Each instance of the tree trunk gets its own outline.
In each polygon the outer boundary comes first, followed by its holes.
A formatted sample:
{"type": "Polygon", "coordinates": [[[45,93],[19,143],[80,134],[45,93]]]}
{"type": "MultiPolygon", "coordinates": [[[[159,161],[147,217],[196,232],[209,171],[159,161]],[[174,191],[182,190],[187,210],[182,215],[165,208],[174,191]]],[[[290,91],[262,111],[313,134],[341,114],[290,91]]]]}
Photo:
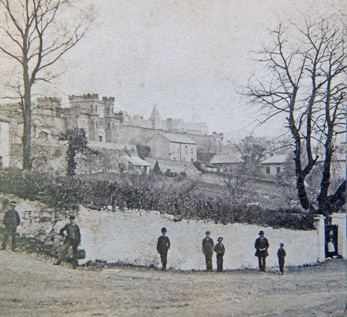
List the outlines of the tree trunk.
{"type": "Polygon", "coordinates": [[[32,122],[31,113],[31,86],[29,78],[27,61],[25,60],[23,63],[23,68],[24,90],[24,101],[22,101],[23,125],[22,147],[23,153],[23,169],[31,171],[32,166],[31,153],[31,120],[32,122]]]}

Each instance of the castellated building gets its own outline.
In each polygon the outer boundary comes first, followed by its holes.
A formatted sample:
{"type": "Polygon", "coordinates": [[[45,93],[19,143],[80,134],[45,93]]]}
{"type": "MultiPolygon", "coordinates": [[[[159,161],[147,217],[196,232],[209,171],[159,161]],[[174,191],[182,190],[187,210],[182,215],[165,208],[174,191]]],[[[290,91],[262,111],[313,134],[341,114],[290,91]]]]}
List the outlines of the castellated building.
{"type": "Polygon", "coordinates": [[[98,95],[98,94],[89,95],[75,96],[73,95],[68,97],[69,101],[69,107],[65,116],[66,120],[66,130],[78,127],[79,128],[83,128],[86,132],[89,141],[104,143],[119,143],[119,130],[124,118],[123,112],[114,113],[114,97],[103,97],[100,101],[98,95]]]}
{"type": "MultiPolygon", "coordinates": [[[[105,157],[109,162],[110,152],[113,161],[121,160],[121,155],[136,155],[136,145],[144,146],[149,145],[154,150],[149,153],[150,159],[183,162],[196,162],[199,153],[210,153],[219,154],[223,140],[223,134],[214,133],[209,135],[206,123],[199,123],[185,122],[181,119],[167,119],[163,120],[160,116],[157,106],[154,107],[150,116],[147,120],[140,116],[131,117],[122,111],[115,111],[115,99],[111,97],[104,97],[100,99],[98,94],[87,94],[79,96],[72,95],[68,96],[69,105],[63,108],[61,98],[39,98],[32,103],[32,142],[40,147],[58,145],[60,135],[70,129],[77,128],[83,128],[86,132],[89,147],[96,149],[104,149],[109,151],[105,157]],[[116,157],[112,154],[117,152],[116,157]]],[[[4,154],[2,160],[5,165],[20,165],[18,162],[21,156],[21,139],[23,131],[23,123],[21,110],[19,104],[0,104],[1,145],[4,154]],[[12,158],[16,158],[17,164],[10,164],[12,158]]],[[[54,159],[53,153],[49,159],[54,159]]]]}

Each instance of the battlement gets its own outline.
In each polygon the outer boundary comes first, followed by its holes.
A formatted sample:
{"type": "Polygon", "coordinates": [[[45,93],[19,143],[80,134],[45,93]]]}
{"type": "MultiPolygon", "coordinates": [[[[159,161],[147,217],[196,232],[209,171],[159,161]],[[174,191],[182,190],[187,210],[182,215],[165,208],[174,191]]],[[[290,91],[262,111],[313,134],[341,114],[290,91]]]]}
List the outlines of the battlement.
{"type": "Polygon", "coordinates": [[[69,101],[84,101],[95,100],[99,100],[99,95],[97,94],[82,94],[84,95],[77,96],[73,95],[69,95],[68,97],[69,101]]]}
{"type": "Polygon", "coordinates": [[[114,97],[102,97],[102,100],[105,102],[110,102],[114,103],[115,99],[114,97]]]}

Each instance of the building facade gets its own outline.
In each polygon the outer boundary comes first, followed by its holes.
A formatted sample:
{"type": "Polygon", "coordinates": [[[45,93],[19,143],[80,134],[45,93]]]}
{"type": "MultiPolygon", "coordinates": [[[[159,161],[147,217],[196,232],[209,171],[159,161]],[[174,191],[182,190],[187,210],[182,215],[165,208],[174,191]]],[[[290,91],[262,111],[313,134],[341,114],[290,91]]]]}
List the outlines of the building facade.
{"type": "Polygon", "coordinates": [[[169,133],[157,132],[153,137],[149,139],[148,144],[151,150],[150,155],[153,158],[162,160],[166,160],[188,162],[195,162],[197,159],[197,143],[185,135],[180,135],[169,133]]]}

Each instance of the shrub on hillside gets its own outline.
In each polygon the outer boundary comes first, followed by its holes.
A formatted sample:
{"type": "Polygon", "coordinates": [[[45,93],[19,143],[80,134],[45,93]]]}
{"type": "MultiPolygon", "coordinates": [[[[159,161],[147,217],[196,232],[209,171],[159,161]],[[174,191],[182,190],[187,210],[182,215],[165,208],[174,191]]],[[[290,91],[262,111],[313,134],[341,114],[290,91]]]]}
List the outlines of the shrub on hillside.
{"type": "Polygon", "coordinates": [[[1,169],[0,174],[1,179],[0,186],[0,191],[14,194],[28,200],[39,200],[54,208],[68,209],[75,204],[82,204],[91,208],[100,208],[110,205],[114,207],[147,210],[159,210],[174,215],[176,220],[184,219],[198,219],[213,220],[217,223],[245,223],[306,230],[313,228],[313,214],[299,210],[265,210],[257,206],[234,205],[229,199],[219,197],[213,198],[205,196],[195,191],[197,183],[192,182],[181,176],[166,178],[162,175],[125,175],[121,181],[111,181],[74,177],[62,176],[58,177],[48,174],[27,172],[16,169],[1,169]]]}

